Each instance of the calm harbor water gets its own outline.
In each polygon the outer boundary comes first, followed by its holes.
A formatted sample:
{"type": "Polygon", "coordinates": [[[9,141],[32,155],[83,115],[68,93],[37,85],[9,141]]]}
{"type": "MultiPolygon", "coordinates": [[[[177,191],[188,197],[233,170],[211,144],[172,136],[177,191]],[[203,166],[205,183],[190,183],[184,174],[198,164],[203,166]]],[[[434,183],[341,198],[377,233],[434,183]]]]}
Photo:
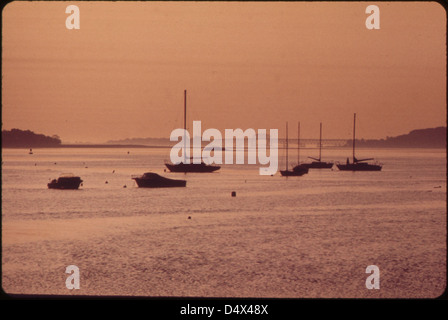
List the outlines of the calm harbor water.
{"type": "MultiPolygon", "coordinates": [[[[64,267],[75,263],[83,272],[81,294],[166,296],[277,297],[297,298],[308,297],[435,297],[443,292],[446,280],[446,149],[359,149],[356,154],[361,158],[374,157],[384,164],[382,172],[343,172],[336,169],[311,170],[303,177],[259,176],[258,165],[223,165],[220,171],[208,174],[187,174],[164,172],[164,161],[169,159],[169,148],[126,148],[68,148],[63,149],[35,149],[31,156],[25,149],[2,149],[2,241],[3,289],[9,293],[54,294],[75,294],[64,286],[64,267]],[[169,177],[187,180],[187,188],[147,189],[137,187],[131,176],[150,171],[169,177]],[[49,190],[45,184],[62,173],[72,173],[81,177],[84,182],[79,190],[49,190]],[[382,271],[382,288],[374,292],[365,288],[365,267],[376,263],[382,271]],[[24,274],[39,280],[35,285],[23,279],[24,274]]],[[[351,153],[351,149],[330,149],[323,152],[323,160],[344,161],[351,153]]],[[[315,155],[316,150],[301,150],[301,159],[315,155]]],[[[279,170],[285,168],[284,156],[280,151],[279,170]]],[[[292,164],[296,154],[291,152],[289,158],[292,164]]]]}

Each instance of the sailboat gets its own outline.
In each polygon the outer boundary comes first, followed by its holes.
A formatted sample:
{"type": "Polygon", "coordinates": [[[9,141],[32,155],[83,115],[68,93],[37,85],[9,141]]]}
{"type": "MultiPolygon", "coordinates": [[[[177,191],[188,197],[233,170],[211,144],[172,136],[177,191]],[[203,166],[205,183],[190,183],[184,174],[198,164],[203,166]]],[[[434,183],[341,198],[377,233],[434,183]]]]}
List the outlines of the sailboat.
{"type": "Polygon", "coordinates": [[[319,158],[308,157],[311,159],[316,160],[310,163],[305,163],[301,165],[304,166],[308,168],[317,169],[328,168],[332,168],[333,166],[333,162],[325,162],[321,161],[322,138],[322,137],[322,123],[320,123],[320,129],[319,148],[319,158]]]}
{"type": "Polygon", "coordinates": [[[288,123],[286,123],[286,168],[285,170],[281,170],[280,172],[282,176],[301,176],[309,172],[308,168],[307,168],[300,164],[299,158],[300,140],[300,121],[298,124],[298,163],[292,170],[288,170],[288,149],[289,151],[288,142],[288,123]]]}
{"type": "MultiPolygon", "coordinates": [[[[216,171],[220,169],[220,166],[213,165],[209,165],[205,164],[201,159],[201,163],[192,163],[190,158],[190,163],[186,163],[186,159],[184,156],[184,162],[178,163],[180,164],[175,164],[165,163],[165,166],[172,172],[181,172],[185,173],[189,172],[202,173],[207,173],[216,171]]],[[[184,130],[186,130],[186,102],[187,92],[188,91],[184,90],[184,130]]],[[[184,136],[184,143],[186,142],[184,136]]]]}
{"type": "Polygon", "coordinates": [[[379,171],[382,169],[382,165],[376,164],[370,164],[365,161],[373,160],[373,158],[363,159],[357,159],[355,156],[355,138],[356,116],[356,112],[354,115],[353,138],[353,151],[352,162],[351,164],[348,157],[346,163],[347,164],[337,164],[337,166],[339,170],[348,171],[379,171]]]}

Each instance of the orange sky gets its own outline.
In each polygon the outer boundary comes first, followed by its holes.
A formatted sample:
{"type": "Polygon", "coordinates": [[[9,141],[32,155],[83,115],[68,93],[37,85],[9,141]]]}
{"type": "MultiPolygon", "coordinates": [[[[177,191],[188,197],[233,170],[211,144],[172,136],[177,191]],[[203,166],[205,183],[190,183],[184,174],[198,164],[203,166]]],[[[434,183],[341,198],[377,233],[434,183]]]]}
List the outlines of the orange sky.
{"type": "Polygon", "coordinates": [[[357,138],[381,138],[402,134],[414,129],[446,125],[446,17],[444,8],[436,2],[227,2],[12,2],[3,9],[2,106],[3,129],[19,128],[49,135],[58,134],[64,142],[99,142],[130,137],[169,137],[172,130],[183,126],[183,89],[188,90],[188,122],[202,120],[202,128],[233,129],[279,129],[279,137],[284,136],[285,121],[290,121],[290,135],[294,135],[297,122],[301,122],[302,138],[318,138],[319,122],[323,122],[324,138],[351,138],[353,113],[357,112],[357,138]],[[380,30],[369,30],[365,27],[366,7],[375,3],[380,9],[380,30]],[[71,3],[80,8],[80,30],[67,30],[65,9],[71,3]]]}

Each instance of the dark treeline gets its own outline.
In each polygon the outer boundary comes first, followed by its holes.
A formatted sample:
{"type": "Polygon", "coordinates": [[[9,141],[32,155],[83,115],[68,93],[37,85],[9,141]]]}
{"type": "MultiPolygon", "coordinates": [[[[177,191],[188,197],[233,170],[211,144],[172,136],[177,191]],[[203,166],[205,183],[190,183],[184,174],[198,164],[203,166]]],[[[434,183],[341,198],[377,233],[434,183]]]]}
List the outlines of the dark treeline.
{"type": "Polygon", "coordinates": [[[2,147],[17,148],[26,148],[49,147],[59,147],[61,144],[61,140],[56,134],[51,137],[41,134],[37,134],[29,130],[24,131],[19,129],[13,129],[9,131],[7,130],[2,130],[2,147]]]}
{"type": "MultiPolygon", "coordinates": [[[[438,127],[436,128],[422,129],[414,130],[407,134],[394,137],[388,137],[385,139],[374,140],[356,139],[356,147],[382,147],[391,148],[395,147],[402,148],[446,148],[446,143],[447,127],[438,127]]],[[[352,141],[348,140],[346,145],[347,147],[352,145],[352,141]]]]}

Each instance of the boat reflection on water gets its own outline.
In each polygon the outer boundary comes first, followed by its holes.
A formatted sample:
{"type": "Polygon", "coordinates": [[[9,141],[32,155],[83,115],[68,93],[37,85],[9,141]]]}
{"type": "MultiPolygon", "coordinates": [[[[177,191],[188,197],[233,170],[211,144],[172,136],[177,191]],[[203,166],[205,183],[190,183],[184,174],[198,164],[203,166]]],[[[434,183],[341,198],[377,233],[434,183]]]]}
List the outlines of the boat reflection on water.
{"type": "Polygon", "coordinates": [[[58,179],[54,179],[49,183],[47,185],[49,189],[64,189],[73,190],[78,189],[82,182],[81,178],[72,174],[62,174],[58,179]]]}
{"type": "Polygon", "coordinates": [[[140,176],[132,176],[132,179],[134,179],[139,187],[146,188],[155,188],[176,187],[186,187],[186,180],[178,180],[166,178],[159,175],[151,172],[147,172],[140,176]]]}

